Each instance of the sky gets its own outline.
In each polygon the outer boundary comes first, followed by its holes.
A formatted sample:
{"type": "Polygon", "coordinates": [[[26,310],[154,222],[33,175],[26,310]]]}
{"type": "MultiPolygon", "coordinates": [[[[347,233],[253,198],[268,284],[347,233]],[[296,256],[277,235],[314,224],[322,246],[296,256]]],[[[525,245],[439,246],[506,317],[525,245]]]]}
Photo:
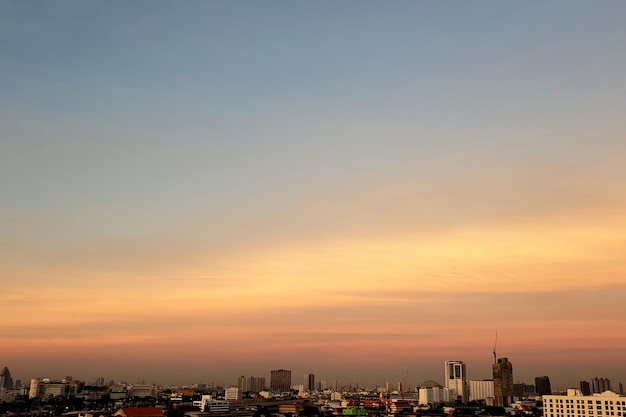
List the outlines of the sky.
{"type": "Polygon", "coordinates": [[[444,360],[464,360],[470,379],[491,378],[492,349],[512,362],[515,380],[532,384],[535,376],[548,375],[554,388],[566,388],[597,376],[626,382],[626,31],[625,1],[480,2],[376,1],[72,1],[0,0],[0,307],[0,366],[8,366],[15,380],[39,377],[144,381],[166,384],[207,383],[234,384],[238,375],[269,377],[269,369],[292,369],[294,384],[307,372],[318,379],[362,386],[401,381],[414,386],[430,378],[443,383],[444,360]]]}

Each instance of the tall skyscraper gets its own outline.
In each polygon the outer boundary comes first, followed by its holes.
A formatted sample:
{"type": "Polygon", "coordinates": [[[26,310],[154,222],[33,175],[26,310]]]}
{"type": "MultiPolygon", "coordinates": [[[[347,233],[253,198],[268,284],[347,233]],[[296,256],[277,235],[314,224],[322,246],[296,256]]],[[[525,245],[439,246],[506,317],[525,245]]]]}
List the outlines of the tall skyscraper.
{"type": "Polygon", "coordinates": [[[461,361],[445,361],[444,365],[445,381],[445,386],[450,392],[451,399],[458,400],[465,404],[469,401],[469,394],[467,384],[466,365],[461,361]]]}
{"type": "Polygon", "coordinates": [[[580,381],[580,391],[581,391],[583,395],[591,395],[591,387],[589,382],[587,381],[580,381]]]}
{"type": "Polygon", "coordinates": [[[10,371],[9,371],[8,367],[5,366],[0,373],[0,389],[3,388],[8,390],[13,388],[13,382],[10,371]]]}
{"type": "Polygon", "coordinates": [[[251,377],[240,376],[238,379],[238,387],[242,393],[245,392],[252,392],[257,393],[265,389],[265,377],[255,377],[251,376],[251,377]]]}
{"type": "Polygon", "coordinates": [[[535,380],[535,391],[537,395],[550,395],[552,391],[551,392],[551,387],[550,380],[548,376],[542,376],[540,377],[536,377],[535,380]]]}
{"type": "Polygon", "coordinates": [[[307,391],[314,391],[315,389],[315,375],[311,373],[310,374],[306,374],[304,377],[304,389],[307,391]]]}
{"type": "Polygon", "coordinates": [[[494,392],[494,401],[496,406],[508,406],[512,403],[513,391],[513,375],[512,364],[508,360],[508,358],[499,358],[496,363],[493,364],[492,368],[493,372],[494,392]]]}
{"type": "Polygon", "coordinates": [[[273,391],[278,391],[283,392],[291,390],[291,370],[286,370],[280,369],[278,370],[270,370],[270,389],[273,391]]]}
{"type": "Polygon", "coordinates": [[[600,378],[596,377],[590,381],[591,391],[592,395],[594,393],[602,393],[608,390],[612,392],[611,384],[610,380],[606,378],[600,378]]]}

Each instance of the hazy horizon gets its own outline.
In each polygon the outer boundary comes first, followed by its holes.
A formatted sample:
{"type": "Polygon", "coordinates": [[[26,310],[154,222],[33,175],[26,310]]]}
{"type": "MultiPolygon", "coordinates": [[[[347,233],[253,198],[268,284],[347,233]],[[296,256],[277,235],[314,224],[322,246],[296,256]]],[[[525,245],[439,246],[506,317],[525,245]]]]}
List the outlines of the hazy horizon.
{"type": "Polygon", "coordinates": [[[407,368],[411,386],[432,378],[442,383],[444,360],[465,360],[470,378],[490,378],[494,335],[498,333],[498,355],[512,360],[515,380],[531,384],[536,376],[548,375],[554,387],[570,387],[596,376],[626,382],[626,79],[626,1],[556,1],[552,2],[208,1],[0,1],[0,302],[5,316],[0,323],[0,366],[7,365],[16,379],[42,376],[156,381],[160,383],[235,382],[238,375],[267,376],[270,369],[282,368],[365,385],[403,381],[407,368]]]}

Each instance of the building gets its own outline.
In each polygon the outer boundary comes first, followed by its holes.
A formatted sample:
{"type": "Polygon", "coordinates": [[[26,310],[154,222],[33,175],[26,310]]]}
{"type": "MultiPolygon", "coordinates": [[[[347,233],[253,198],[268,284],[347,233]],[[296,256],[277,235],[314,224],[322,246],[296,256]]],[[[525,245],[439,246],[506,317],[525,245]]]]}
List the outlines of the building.
{"type": "Polygon", "coordinates": [[[265,377],[252,377],[254,376],[249,377],[241,376],[238,380],[238,386],[241,392],[250,392],[257,393],[265,389],[265,377]]]}
{"type": "Polygon", "coordinates": [[[587,381],[580,381],[580,391],[581,391],[583,395],[591,395],[591,386],[589,382],[587,381]]]}
{"type": "Polygon", "coordinates": [[[508,358],[499,358],[496,363],[493,364],[492,368],[493,372],[494,394],[494,406],[501,406],[505,407],[511,405],[513,398],[513,371],[511,362],[508,361],[508,358]]]}
{"type": "Polygon", "coordinates": [[[539,377],[535,377],[535,391],[537,395],[548,395],[552,393],[551,388],[550,380],[548,376],[543,376],[539,377]]]}
{"type": "MultiPolygon", "coordinates": [[[[29,399],[33,399],[48,400],[52,398],[64,398],[71,394],[76,394],[76,392],[70,390],[70,384],[67,380],[61,381],[54,381],[46,378],[31,379],[29,394],[29,399]]],[[[77,390],[77,386],[75,384],[72,389],[77,390]]]]}
{"type": "Polygon", "coordinates": [[[596,377],[590,381],[590,385],[591,391],[592,394],[597,393],[602,393],[606,391],[612,391],[611,385],[611,381],[609,379],[596,377]]]}
{"type": "Polygon", "coordinates": [[[418,390],[418,401],[419,405],[430,405],[430,406],[444,403],[448,403],[450,400],[450,396],[448,388],[443,387],[435,381],[431,380],[428,380],[421,384],[418,390]]]}
{"type": "Polygon", "coordinates": [[[276,391],[283,392],[291,390],[291,370],[286,370],[281,369],[277,370],[270,370],[270,387],[271,391],[276,391]]]}
{"type": "Polygon", "coordinates": [[[156,386],[152,385],[141,385],[135,384],[130,386],[129,390],[129,394],[128,394],[130,398],[157,398],[157,390],[156,386]]]}
{"type": "Polygon", "coordinates": [[[445,386],[449,391],[451,399],[454,400],[460,401],[465,404],[469,401],[469,395],[466,380],[467,382],[466,367],[462,361],[445,361],[444,365],[445,381],[445,386]]]}
{"type": "Polygon", "coordinates": [[[547,395],[543,397],[544,417],[622,417],[626,415],[626,398],[610,391],[606,391],[602,393],[590,395],[584,395],[579,389],[568,389],[566,395],[547,395]]]}
{"type": "Polygon", "coordinates": [[[310,374],[306,374],[304,377],[304,389],[307,391],[314,391],[315,389],[315,375],[311,373],[310,374]]]}
{"type": "Polygon", "coordinates": [[[229,413],[230,405],[228,401],[222,400],[214,400],[211,395],[202,395],[201,399],[200,408],[201,412],[206,413],[229,413]]]}
{"type": "Polygon", "coordinates": [[[224,398],[226,401],[231,400],[241,400],[242,398],[241,391],[239,387],[230,387],[225,390],[225,394],[224,398]]]}
{"type": "Polygon", "coordinates": [[[523,398],[525,399],[536,396],[535,387],[533,384],[519,383],[513,383],[513,397],[516,399],[521,399],[523,398]]]}
{"type": "Polygon", "coordinates": [[[10,371],[9,371],[8,367],[5,366],[0,373],[0,389],[4,389],[8,390],[13,389],[13,382],[10,371]]]}
{"type": "Polygon", "coordinates": [[[484,401],[490,405],[493,403],[494,393],[494,385],[493,380],[469,380],[467,383],[469,394],[469,401],[484,401]]]}

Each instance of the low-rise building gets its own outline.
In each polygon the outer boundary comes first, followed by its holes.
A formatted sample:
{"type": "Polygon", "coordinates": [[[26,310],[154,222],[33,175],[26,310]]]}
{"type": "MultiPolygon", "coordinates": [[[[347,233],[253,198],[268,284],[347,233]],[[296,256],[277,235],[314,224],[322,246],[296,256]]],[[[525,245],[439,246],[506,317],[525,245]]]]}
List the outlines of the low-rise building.
{"type": "Polygon", "coordinates": [[[599,394],[585,395],[578,389],[568,389],[566,395],[547,395],[543,396],[544,417],[622,417],[626,416],[626,397],[622,396],[611,391],[606,391],[599,394]]]}

